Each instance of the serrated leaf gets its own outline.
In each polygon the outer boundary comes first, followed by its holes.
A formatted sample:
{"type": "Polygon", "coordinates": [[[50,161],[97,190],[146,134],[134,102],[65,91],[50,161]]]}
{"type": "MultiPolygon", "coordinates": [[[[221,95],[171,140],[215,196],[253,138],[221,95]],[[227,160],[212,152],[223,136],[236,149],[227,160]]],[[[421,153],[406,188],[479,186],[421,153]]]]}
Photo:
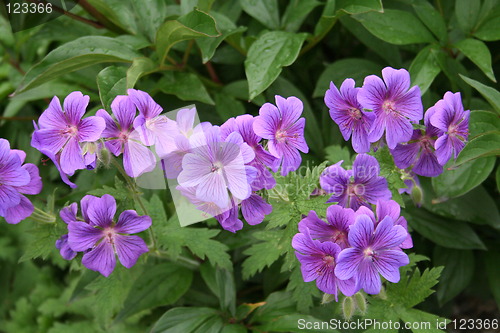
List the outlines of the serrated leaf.
{"type": "Polygon", "coordinates": [[[397,45],[404,45],[408,44],[433,42],[434,38],[424,25],[412,14],[406,11],[391,9],[385,9],[383,13],[375,12],[371,12],[354,15],[352,16],[358,21],[375,36],[389,43],[397,45]]]}
{"type": "Polygon", "coordinates": [[[277,230],[267,231],[264,233],[254,233],[254,236],[263,241],[254,244],[244,251],[244,254],[250,256],[242,263],[242,273],[243,279],[247,279],[271,265],[280,258],[283,253],[283,245],[278,244],[283,233],[277,230]]]}
{"type": "Polygon", "coordinates": [[[298,34],[281,31],[272,31],[263,34],[253,43],[248,52],[247,58],[245,61],[245,70],[249,85],[249,97],[252,99],[262,92],[274,82],[281,72],[283,67],[290,66],[297,59],[299,52],[306,37],[306,34],[298,34]]]}
{"type": "Polygon", "coordinates": [[[171,20],[164,23],[158,30],[156,37],[156,48],[162,64],[165,60],[171,47],[177,43],[186,40],[207,37],[218,37],[220,34],[216,27],[215,22],[211,16],[199,10],[195,10],[180,17],[176,20],[171,20]]]}
{"type": "Polygon", "coordinates": [[[99,90],[99,94],[101,102],[104,108],[109,111],[111,103],[117,95],[126,95],[127,84],[126,75],[127,71],[125,67],[109,66],[102,70],[97,76],[97,85],[99,90]]]}
{"type": "Polygon", "coordinates": [[[55,78],[89,66],[105,62],[130,62],[135,58],[140,56],[136,51],[132,49],[126,44],[113,38],[100,36],[85,36],[64,44],[50,52],[41,62],[31,68],[26,74],[16,91],[18,93],[31,89],[55,78]]]}
{"type": "Polygon", "coordinates": [[[382,147],[372,154],[377,160],[380,166],[380,176],[381,176],[387,179],[388,187],[392,194],[392,199],[399,203],[403,207],[405,207],[404,202],[398,189],[403,189],[407,187],[404,182],[401,178],[401,170],[397,168],[394,162],[392,155],[387,147],[382,147]]]}
{"type": "Polygon", "coordinates": [[[458,49],[468,58],[481,69],[488,78],[494,82],[496,82],[495,76],[493,72],[491,61],[491,55],[487,45],[477,39],[468,38],[458,42],[453,45],[458,49]]]}
{"type": "Polygon", "coordinates": [[[307,312],[314,304],[314,298],[320,296],[319,290],[316,286],[316,282],[304,282],[300,267],[300,265],[297,265],[292,272],[286,290],[292,294],[292,299],[296,302],[297,306],[297,310],[301,312],[307,312]]]}
{"type": "Polygon", "coordinates": [[[343,167],[350,166],[352,165],[351,154],[348,148],[346,147],[342,147],[338,145],[332,145],[325,148],[325,152],[326,158],[331,164],[336,163],[340,161],[345,161],[342,163],[343,167]]]}

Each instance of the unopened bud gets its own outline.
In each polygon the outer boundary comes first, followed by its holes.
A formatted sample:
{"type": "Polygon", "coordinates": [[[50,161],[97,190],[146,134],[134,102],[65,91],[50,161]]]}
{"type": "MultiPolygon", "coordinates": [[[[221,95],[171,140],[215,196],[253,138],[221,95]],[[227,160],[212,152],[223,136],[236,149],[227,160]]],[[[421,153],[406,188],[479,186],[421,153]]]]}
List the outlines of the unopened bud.
{"type": "Polygon", "coordinates": [[[365,295],[360,292],[359,292],[354,295],[357,309],[363,314],[366,312],[367,305],[365,295]]]}
{"type": "Polygon", "coordinates": [[[327,304],[335,300],[335,295],[329,294],[328,293],[324,293],[322,299],[322,304],[327,304]]]}
{"type": "Polygon", "coordinates": [[[111,162],[111,159],[112,157],[110,152],[104,145],[101,149],[97,151],[97,156],[100,163],[106,168],[108,168],[111,162]]]}
{"type": "Polygon", "coordinates": [[[346,297],[343,302],[342,305],[343,316],[345,320],[350,320],[352,317],[356,309],[354,301],[355,300],[351,297],[346,297]]]}
{"type": "Polygon", "coordinates": [[[422,205],[423,201],[423,192],[420,186],[416,184],[412,188],[410,196],[415,205],[419,207],[422,205]]]}

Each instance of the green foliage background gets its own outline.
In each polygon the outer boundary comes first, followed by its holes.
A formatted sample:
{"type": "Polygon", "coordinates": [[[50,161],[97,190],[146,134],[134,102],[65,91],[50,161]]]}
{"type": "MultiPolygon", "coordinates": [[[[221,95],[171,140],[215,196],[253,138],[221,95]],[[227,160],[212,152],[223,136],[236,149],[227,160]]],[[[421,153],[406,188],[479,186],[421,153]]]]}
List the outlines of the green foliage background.
{"type": "Polygon", "coordinates": [[[181,229],[167,191],[147,191],[143,193],[160,249],[129,270],[120,267],[107,279],[83,268],[77,261],[67,262],[61,259],[53,244],[66,229],[63,222],[40,224],[29,219],[16,226],[1,223],[0,242],[0,331],[17,332],[236,332],[297,331],[297,320],[303,318],[311,322],[341,318],[341,302],[320,305],[320,294],[313,283],[304,283],[290,243],[302,215],[313,209],[324,215],[324,197],[309,199],[327,159],[331,164],[343,159],[348,166],[354,154],[329,116],[322,97],[331,80],[337,85],[350,76],[361,86],[365,75],[377,74],[386,66],[409,69],[413,83],[420,86],[425,107],[431,107],[446,91],[461,92],[466,109],[471,109],[470,142],[455,162],[451,161],[442,176],[421,180],[424,194],[422,208],[397,192],[403,181],[388,152],[380,149],[376,154],[396,200],[402,204],[415,242],[411,265],[402,268],[402,282],[388,286],[383,296],[369,297],[366,313],[355,312],[356,317],[409,322],[434,321],[438,318],[497,317],[500,300],[500,216],[499,212],[500,168],[496,157],[500,154],[500,95],[494,74],[499,72],[500,2],[496,0],[391,0],[234,0],[84,0],[72,10],[73,18],[66,15],[37,27],[12,34],[8,20],[0,18],[0,137],[9,139],[12,146],[27,151],[27,162],[38,164],[45,184],[34,204],[55,217],[63,205],[80,200],[86,193],[115,195],[124,209],[132,209],[130,189],[117,178],[115,169],[79,172],[75,182],[80,186],[72,192],[60,182],[57,170],[29,145],[32,121],[37,119],[54,94],[62,98],[75,89],[91,96],[90,114],[103,107],[108,109],[113,97],[133,87],[149,92],[168,111],[195,102],[201,120],[220,124],[228,118],[246,113],[257,115],[261,104],[274,101],[274,95],[297,96],[303,100],[307,141],[311,150],[303,162],[307,169],[277,180],[279,187],[267,193],[275,211],[259,226],[246,228],[235,235],[222,231],[214,220],[181,229]],[[478,304],[470,309],[463,304],[478,304]]]}

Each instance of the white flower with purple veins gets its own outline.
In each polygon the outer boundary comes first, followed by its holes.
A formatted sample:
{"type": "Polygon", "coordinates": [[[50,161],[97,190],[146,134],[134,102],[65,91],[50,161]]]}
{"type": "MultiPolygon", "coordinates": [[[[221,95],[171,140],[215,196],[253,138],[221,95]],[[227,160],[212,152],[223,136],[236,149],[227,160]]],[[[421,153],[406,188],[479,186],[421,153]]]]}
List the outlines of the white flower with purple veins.
{"type": "Polygon", "coordinates": [[[39,119],[38,125],[39,129],[35,130],[34,137],[36,144],[33,146],[38,149],[43,153],[47,153],[49,157],[59,156],[60,168],[64,174],[71,175],[77,170],[86,168],[92,161],[84,161],[84,153],[82,150],[81,143],[98,141],[105,126],[103,118],[93,116],[82,119],[84,115],[89,102],[89,97],[84,95],[80,92],[73,92],[64,99],[64,112],[57,97],[53,98],[47,110],[43,112],[39,119]]]}
{"type": "MultiPolygon", "coordinates": [[[[109,276],[116,266],[116,254],[122,265],[128,268],[134,266],[140,256],[149,251],[147,246],[143,239],[138,236],[130,235],[144,231],[149,228],[152,222],[150,216],[139,216],[136,211],[131,210],[127,210],[121,213],[116,224],[114,218],[116,211],[116,201],[111,195],[104,195],[102,198],[87,196],[86,210],[84,213],[84,218],[87,222],[76,221],[68,223],[68,235],[67,242],[71,250],[76,251],[85,251],[82,261],[83,265],[89,269],[96,271],[105,276],[109,276]]],[[[82,200],[82,213],[85,209],[82,200]]]]}
{"type": "Polygon", "coordinates": [[[138,177],[144,173],[152,171],[156,165],[156,158],[152,152],[141,141],[139,134],[135,129],[133,125],[136,114],[136,108],[129,96],[118,96],[112,101],[111,108],[116,121],[104,110],[98,110],[97,115],[105,120],[106,127],[102,134],[102,137],[108,139],[105,144],[111,153],[116,156],[123,154],[123,163],[126,173],[131,177],[138,177]]]}
{"type": "Polygon", "coordinates": [[[179,184],[183,187],[196,187],[196,198],[202,201],[212,202],[223,208],[230,208],[230,194],[237,199],[243,200],[251,196],[251,183],[255,177],[257,172],[254,167],[246,165],[254,159],[255,155],[253,151],[243,140],[239,133],[233,133],[224,140],[221,139],[219,127],[204,125],[203,132],[194,134],[189,140],[192,147],[191,152],[185,155],[182,162],[182,170],[178,177],[179,184]]]}

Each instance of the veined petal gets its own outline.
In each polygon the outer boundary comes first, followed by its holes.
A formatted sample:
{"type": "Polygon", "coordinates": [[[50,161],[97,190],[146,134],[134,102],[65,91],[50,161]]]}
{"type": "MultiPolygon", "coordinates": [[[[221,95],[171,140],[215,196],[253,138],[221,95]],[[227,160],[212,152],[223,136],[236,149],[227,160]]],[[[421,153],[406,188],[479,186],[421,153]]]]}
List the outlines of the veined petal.
{"type": "Polygon", "coordinates": [[[381,109],[382,104],[386,98],[387,90],[386,86],[382,80],[382,79],[375,75],[369,75],[364,80],[363,87],[359,90],[357,98],[360,104],[366,109],[370,109],[376,112],[381,109]]]}
{"type": "Polygon", "coordinates": [[[381,285],[381,280],[379,275],[376,269],[374,264],[368,259],[363,259],[360,263],[358,270],[357,278],[358,276],[357,282],[358,286],[362,288],[366,293],[371,294],[376,294],[380,293],[381,285]]]}
{"type": "Polygon", "coordinates": [[[104,228],[108,228],[112,225],[113,219],[116,213],[116,201],[114,197],[108,194],[104,194],[101,198],[95,198],[92,200],[92,204],[88,206],[87,213],[90,223],[91,224],[104,228]]]}
{"type": "Polygon", "coordinates": [[[293,96],[286,99],[276,94],[275,98],[276,104],[280,112],[281,116],[281,124],[283,128],[287,128],[293,125],[294,122],[299,119],[302,113],[303,109],[303,105],[302,101],[298,98],[293,96]]]}
{"type": "Polygon", "coordinates": [[[139,216],[136,211],[132,210],[127,210],[122,212],[115,227],[114,226],[115,231],[119,233],[132,234],[138,233],[143,231],[147,229],[151,226],[152,222],[151,217],[147,216],[139,216]]]}
{"type": "Polygon", "coordinates": [[[84,169],[85,167],[82,150],[77,139],[75,138],[70,138],[64,147],[62,151],[60,161],[61,167],[63,172],[67,174],[73,174],[77,170],[84,169]]]}
{"type": "Polygon", "coordinates": [[[254,132],[259,136],[265,139],[274,139],[276,132],[279,127],[280,123],[280,113],[277,107],[270,103],[266,103],[259,109],[259,116],[255,117],[253,125],[254,132]]]}
{"type": "Polygon", "coordinates": [[[132,101],[136,106],[142,116],[143,115],[146,119],[151,119],[158,116],[163,110],[160,105],[155,102],[150,95],[143,91],[132,89],[128,89],[127,92],[129,96],[132,101]]]}
{"type": "Polygon", "coordinates": [[[388,97],[391,99],[396,99],[404,95],[410,86],[410,76],[407,70],[403,69],[396,70],[396,69],[389,67],[385,67],[382,71],[382,75],[388,91],[388,97]]]}
{"type": "Polygon", "coordinates": [[[370,245],[374,230],[374,222],[369,216],[365,215],[358,215],[355,219],[355,224],[351,225],[348,236],[349,241],[350,245],[356,248],[363,249],[367,248],[370,245]]]}
{"type": "Polygon", "coordinates": [[[399,267],[407,265],[409,262],[409,258],[403,251],[399,250],[386,250],[381,252],[374,258],[373,263],[378,272],[386,279],[390,282],[395,283],[399,282],[400,276],[399,267]]]}
{"type": "Polygon", "coordinates": [[[389,249],[397,247],[405,240],[407,236],[407,232],[402,226],[398,225],[394,225],[394,220],[389,216],[385,216],[382,220],[378,225],[373,235],[373,240],[371,244],[374,251],[381,249],[389,249]]]}
{"type": "Polygon", "coordinates": [[[13,186],[5,185],[0,185],[0,208],[3,209],[7,209],[11,207],[16,206],[20,203],[21,199],[21,195],[19,193],[13,186]]]}
{"type": "Polygon", "coordinates": [[[32,204],[29,199],[22,195],[21,194],[19,204],[15,206],[6,209],[4,217],[7,223],[12,224],[16,224],[20,222],[28,217],[32,214],[34,210],[34,206],[32,204]]]}
{"type": "Polygon", "coordinates": [[[37,149],[41,151],[47,151],[54,155],[58,153],[62,149],[65,144],[70,138],[68,135],[63,135],[59,129],[40,129],[35,132],[33,138],[36,138],[38,145],[37,149]]]}
{"type": "Polygon", "coordinates": [[[143,253],[147,253],[149,250],[146,244],[143,239],[138,236],[132,236],[114,235],[115,249],[119,259],[123,266],[130,268],[135,265],[138,259],[143,253]]]}
{"type": "Polygon", "coordinates": [[[343,280],[347,280],[355,276],[361,261],[363,260],[363,256],[359,249],[355,248],[348,248],[341,251],[338,256],[337,263],[335,270],[335,274],[339,279],[343,280]]]}
{"type": "Polygon", "coordinates": [[[196,190],[196,197],[200,200],[214,203],[220,207],[225,208],[229,199],[226,183],[223,176],[216,172],[212,172],[214,173],[210,173],[203,178],[196,190]]]}
{"type": "Polygon", "coordinates": [[[264,219],[264,217],[272,212],[272,205],[268,204],[263,198],[256,194],[252,194],[249,198],[246,199],[241,202],[241,209],[243,216],[247,222],[251,225],[255,225],[261,223],[264,219]]]}
{"type": "Polygon", "coordinates": [[[114,269],[116,265],[116,261],[115,254],[113,248],[111,244],[103,241],[95,248],[88,252],[84,254],[82,260],[82,264],[89,269],[96,271],[107,277],[111,274],[114,269]]]}
{"type": "Polygon", "coordinates": [[[83,222],[69,222],[68,225],[68,242],[71,248],[75,251],[85,251],[94,247],[98,241],[105,237],[104,236],[103,231],[99,229],[93,227],[87,223],[83,222]]]}
{"type": "Polygon", "coordinates": [[[65,98],[64,103],[64,108],[65,114],[67,118],[68,124],[74,125],[78,124],[85,113],[90,99],[90,97],[86,95],[83,95],[80,91],[76,91],[71,93],[65,98]]]}
{"type": "Polygon", "coordinates": [[[178,181],[181,186],[186,187],[192,187],[197,186],[201,182],[211,173],[212,165],[211,161],[204,157],[199,154],[189,153],[184,156],[182,163],[182,170],[178,177],[178,181]]]}
{"type": "Polygon", "coordinates": [[[48,108],[45,110],[39,118],[38,122],[41,129],[62,129],[67,125],[67,121],[65,115],[62,110],[60,102],[57,96],[54,96],[51,101],[48,108]]]}
{"type": "Polygon", "coordinates": [[[60,214],[59,214],[62,220],[67,224],[71,222],[77,222],[77,213],[78,207],[77,203],[72,203],[72,204],[68,206],[61,209],[60,214]]]}
{"type": "Polygon", "coordinates": [[[403,169],[407,168],[412,165],[415,161],[417,157],[420,150],[420,144],[415,142],[415,143],[402,144],[398,144],[395,149],[391,150],[391,154],[393,155],[395,164],[398,168],[403,169]]]}
{"type": "Polygon", "coordinates": [[[128,176],[135,178],[143,174],[151,171],[155,168],[156,164],[156,158],[154,154],[146,147],[139,143],[132,140],[129,140],[124,147],[124,155],[123,160],[124,168],[128,176]]]}
{"type": "Polygon", "coordinates": [[[137,113],[136,108],[129,96],[120,95],[115,97],[115,98],[111,104],[111,109],[119,124],[122,129],[126,130],[130,129],[133,125],[134,119],[137,113]]]}
{"type": "Polygon", "coordinates": [[[91,142],[99,140],[103,131],[106,127],[105,120],[101,117],[95,116],[91,116],[86,118],[81,121],[78,127],[78,133],[79,141],[89,141],[91,142]]]}
{"type": "Polygon", "coordinates": [[[410,140],[413,133],[413,129],[412,125],[409,120],[408,120],[403,117],[397,116],[399,117],[387,117],[386,122],[386,128],[387,126],[386,134],[387,144],[390,149],[394,149],[398,143],[406,142],[410,140]]]}

